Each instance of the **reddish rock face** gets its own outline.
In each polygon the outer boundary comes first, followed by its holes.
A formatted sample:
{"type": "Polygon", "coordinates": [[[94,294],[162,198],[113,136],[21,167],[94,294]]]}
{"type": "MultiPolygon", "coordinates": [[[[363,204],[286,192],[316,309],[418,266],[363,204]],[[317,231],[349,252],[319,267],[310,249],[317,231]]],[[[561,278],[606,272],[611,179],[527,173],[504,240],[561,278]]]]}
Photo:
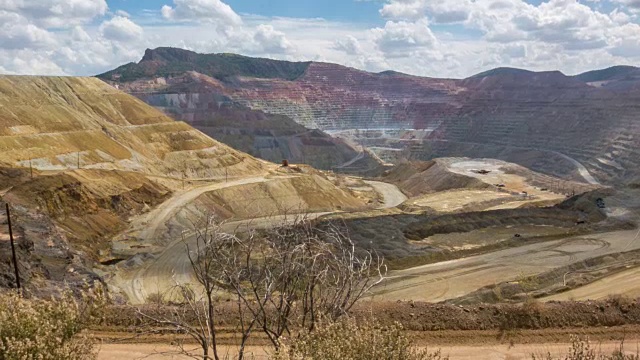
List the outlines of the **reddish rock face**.
{"type": "MultiPolygon", "coordinates": [[[[220,76],[225,70],[218,65],[212,74],[192,73],[187,81],[184,73],[164,77],[158,82],[146,80],[152,77],[146,75],[136,80],[117,80],[129,92],[145,92],[143,99],[157,106],[158,94],[182,96],[178,107],[172,102],[171,109],[204,108],[193,100],[196,95],[219,99],[225,103],[288,117],[305,127],[333,131],[351,129],[428,129],[427,134],[418,141],[379,139],[369,139],[366,145],[408,147],[412,158],[426,159],[438,156],[484,156],[514,161],[541,171],[578,177],[575,161],[581,163],[598,179],[605,182],[627,182],[640,177],[640,69],[632,67],[617,67],[570,77],[556,71],[539,73],[507,68],[496,69],[463,80],[426,78],[391,72],[375,74],[327,63],[282,63],[280,67],[272,61],[264,64],[266,70],[256,73],[254,64],[251,70],[228,70],[233,76],[220,76]],[[165,80],[172,86],[157,85],[165,80]]],[[[138,64],[129,64],[127,70],[137,66],[143,69],[156,68],[178,57],[183,65],[184,56],[172,53],[162,57],[151,54],[138,64]]],[[[207,101],[203,112],[214,111],[220,102],[207,101]]],[[[117,69],[102,78],[119,74],[117,69]]]]}

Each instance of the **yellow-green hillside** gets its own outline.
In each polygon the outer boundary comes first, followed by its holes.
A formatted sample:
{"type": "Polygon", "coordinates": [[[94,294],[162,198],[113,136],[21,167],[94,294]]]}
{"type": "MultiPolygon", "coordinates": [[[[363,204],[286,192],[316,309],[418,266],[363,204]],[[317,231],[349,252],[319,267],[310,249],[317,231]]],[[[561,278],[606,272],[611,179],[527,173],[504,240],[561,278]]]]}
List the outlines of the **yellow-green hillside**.
{"type": "Polygon", "coordinates": [[[59,170],[82,168],[133,170],[151,174],[172,176],[207,177],[225,176],[225,166],[229,176],[263,172],[263,163],[243,153],[234,150],[210,138],[182,122],[177,122],[136,98],[126,94],[95,78],[10,76],[0,76],[0,162],[12,167],[29,166],[29,161],[34,168],[44,170],[59,170]]]}

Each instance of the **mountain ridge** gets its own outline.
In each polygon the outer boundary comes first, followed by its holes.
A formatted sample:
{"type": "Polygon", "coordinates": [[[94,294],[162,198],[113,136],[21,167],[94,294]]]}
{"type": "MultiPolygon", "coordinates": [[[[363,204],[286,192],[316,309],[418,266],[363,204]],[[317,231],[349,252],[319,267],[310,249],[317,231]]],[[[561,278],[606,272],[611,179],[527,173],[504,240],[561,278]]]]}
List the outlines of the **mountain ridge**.
{"type": "MultiPolygon", "coordinates": [[[[302,75],[294,79],[239,76],[232,71],[220,80],[206,80],[211,84],[206,91],[253,110],[289,117],[299,124],[354,139],[361,145],[374,148],[378,156],[391,161],[397,157],[421,160],[451,156],[490,157],[518,163],[534,170],[571,178],[579,178],[575,162],[582,163],[599,181],[626,182],[640,178],[640,140],[633,135],[640,130],[640,77],[633,68],[622,67],[570,76],[558,71],[536,72],[511,68],[498,68],[464,79],[443,79],[406,75],[391,71],[377,74],[330,63],[310,62],[302,75]],[[610,80],[598,82],[583,81],[603,78],[610,80]]],[[[174,80],[159,73],[149,77],[132,81],[101,76],[106,80],[135,94],[135,87],[157,93],[167,86],[154,84],[174,80]]]]}
{"type": "MultiPolygon", "coordinates": [[[[422,78],[435,78],[430,76],[423,76],[405,73],[390,69],[376,73],[335,63],[311,61],[290,61],[248,56],[232,53],[214,53],[208,54],[172,47],[159,47],[154,49],[147,49],[139,62],[131,62],[96,76],[104,80],[113,80],[112,76],[119,74],[126,77],[122,80],[130,81],[153,76],[154,70],[166,75],[171,73],[171,69],[162,68],[161,64],[172,63],[202,63],[197,66],[205,65],[210,62],[221,68],[214,71],[199,71],[195,68],[191,70],[217,78],[235,76],[242,76],[271,79],[296,80],[302,76],[311,64],[325,64],[381,76],[404,76],[422,78]],[[229,62],[248,62],[247,66],[230,67],[229,62]],[[156,64],[146,69],[139,68],[146,64],[156,64]],[[259,67],[262,62],[263,68],[259,67]]],[[[607,68],[596,69],[573,75],[567,75],[558,70],[547,70],[539,71],[510,67],[497,67],[463,78],[445,78],[449,80],[467,80],[475,78],[499,75],[512,74],[540,75],[554,73],[570,78],[575,78],[585,82],[590,82],[606,80],[613,75],[640,70],[638,67],[627,65],[616,65],[607,68]]],[[[186,70],[183,68],[177,68],[173,70],[177,73],[186,70]]]]}

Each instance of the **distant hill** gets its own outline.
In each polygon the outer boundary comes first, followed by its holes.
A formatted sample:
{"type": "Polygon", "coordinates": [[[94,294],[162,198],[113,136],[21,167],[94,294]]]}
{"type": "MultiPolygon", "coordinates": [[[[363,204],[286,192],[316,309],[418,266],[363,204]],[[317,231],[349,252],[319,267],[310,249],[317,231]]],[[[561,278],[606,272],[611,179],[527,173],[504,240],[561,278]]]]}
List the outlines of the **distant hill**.
{"type": "Polygon", "coordinates": [[[288,81],[300,77],[307,69],[310,63],[294,63],[264,59],[256,59],[230,54],[220,54],[204,55],[180,49],[161,48],[153,50],[147,50],[143,59],[137,64],[130,64],[99,76],[98,77],[137,97],[176,119],[185,121],[213,138],[241,151],[278,164],[285,159],[293,163],[305,163],[319,169],[336,169],[356,158],[364,157],[350,168],[354,172],[375,170],[380,166],[379,162],[363,154],[352,145],[340,139],[334,138],[319,130],[312,131],[291,119],[288,114],[272,114],[250,108],[229,96],[228,88],[232,88],[243,78],[288,81]]]}
{"type": "Polygon", "coordinates": [[[113,70],[96,76],[104,80],[133,81],[153,77],[163,77],[180,75],[186,71],[194,71],[221,80],[239,76],[270,79],[294,80],[303,75],[310,63],[278,61],[274,60],[253,58],[232,54],[200,54],[187,50],[163,47],[164,48],[150,49],[146,50],[145,55],[139,63],[130,63],[113,70]]]}
{"type": "Polygon", "coordinates": [[[493,76],[516,75],[520,76],[525,75],[532,75],[536,72],[515,68],[505,67],[501,67],[482,72],[477,74],[470,77],[471,78],[481,78],[493,76]]]}
{"type": "Polygon", "coordinates": [[[635,67],[631,66],[616,66],[603,69],[586,72],[575,76],[575,78],[581,81],[589,83],[592,82],[608,81],[613,80],[619,80],[624,78],[629,75],[640,72],[640,68],[635,67]]]}
{"type": "MultiPolygon", "coordinates": [[[[162,71],[148,73],[145,80],[129,81],[124,75],[111,81],[142,98],[152,98],[144,94],[152,93],[158,96],[164,92],[199,94],[215,94],[226,101],[266,114],[285,116],[304,126],[334,133],[344,133],[377,152],[380,157],[390,159],[402,157],[418,160],[429,160],[435,157],[450,156],[491,157],[521,164],[534,170],[581,180],[580,173],[586,170],[602,182],[625,183],[640,178],[640,117],[640,73],[632,67],[618,67],[572,76],[556,71],[537,72],[512,68],[493,69],[465,79],[443,79],[412,76],[390,71],[372,73],[335,64],[311,62],[303,63],[305,68],[279,76],[261,71],[252,75],[248,71],[228,70],[201,78],[207,89],[193,82],[178,91],[177,81],[162,76],[162,71]]],[[[160,62],[174,61],[184,67],[186,58],[162,56],[160,62]]],[[[192,60],[189,69],[198,73],[199,56],[187,58],[192,60]]],[[[188,114],[189,105],[173,103],[172,108],[188,114]]],[[[291,63],[272,61],[274,68],[289,67],[291,63]]],[[[140,62],[155,63],[155,54],[140,62]]],[[[241,56],[238,67],[250,61],[241,56]]],[[[118,75],[118,71],[107,74],[118,75]]]]}

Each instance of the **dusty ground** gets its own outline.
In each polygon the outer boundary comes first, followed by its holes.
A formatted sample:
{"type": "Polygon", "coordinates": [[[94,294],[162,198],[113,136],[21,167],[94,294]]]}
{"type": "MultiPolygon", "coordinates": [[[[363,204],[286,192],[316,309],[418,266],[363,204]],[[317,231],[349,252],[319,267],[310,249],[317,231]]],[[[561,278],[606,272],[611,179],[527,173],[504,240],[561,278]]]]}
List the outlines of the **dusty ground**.
{"type": "Polygon", "coordinates": [[[596,281],[585,286],[541,299],[541,300],[546,301],[588,300],[594,300],[605,299],[613,295],[621,295],[633,298],[640,298],[640,268],[633,268],[626,271],[623,271],[596,281]]]}
{"type": "Polygon", "coordinates": [[[440,248],[455,251],[471,249],[500,243],[514,238],[514,234],[519,234],[523,237],[528,238],[536,236],[554,236],[568,234],[570,229],[556,227],[552,226],[534,225],[523,225],[519,226],[509,226],[485,228],[462,233],[437,234],[429,237],[421,241],[415,242],[418,245],[426,244],[440,248]]]}
{"type": "MultiPolygon", "coordinates": [[[[506,360],[531,359],[532,354],[545,354],[549,353],[553,356],[558,356],[566,355],[570,347],[570,343],[543,343],[541,344],[492,344],[460,346],[440,346],[434,344],[427,347],[430,351],[440,349],[444,355],[448,355],[451,360],[506,360]]],[[[98,360],[127,360],[148,359],[152,360],[175,359],[192,359],[192,357],[181,355],[169,354],[175,349],[169,345],[157,344],[102,344],[98,360]]],[[[604,353],[610,353],[619,348],[619,341],[606,341],[593,344],[604,353]]],[[[264,349],[252,347],[248,350],[254,355],[256,360],[269,358],[264,349]]],[[[636,354],[636,343],[627,341],[626,354],[636,354]]]]}
{"type": "MultiPolygon", "coordinates": [[[[123,291],[131,303],[137,304],[144,303],[150,294],[164,293],[177,283],[192,283],[190,263],[186,247],[187,243],[193,248],[197,239],[192,235],[186,235],[186,244],[179,238],[174,240],[147,262],[133,269],[123,268],[116,272],[110,280],[110,284],[123,291]]],[[[146,244],[153,243],[167,230],[163,227],[175,212],[206,192],[218,189],[231,189],[248,184],[275,181],[279,178],[251,178],[233,182],[211,185],[197,188],[184,192],[164,203],[134,223],[138,225],[132,228],[142,230],[135,236],[146,244]]],[[[267,216],[231,221],[224,225],[224,230],[232,232],[247,226],[255,227],[268,226],[296,220],[296,216],[275,213],[267,216]]],[[[394,208],[407,199],[394,185],[371,181],[366,183],[379,193],[383,200],[379,209],[394,208]]],[[[312,212],[306,214],[310,219],[335,212],[331,211],[312,212]]],[[[126,246],[130,248],[141,241],[137,240],[118,244],[116,246],[126,246]]]]}
{"type": "MultiPolygon", "coordinates": [[[[497,200],[501,202],[508,202],[510,199],[515,200],[513,195],[508,193],[488,190],[453,190],[451,191],[441,192],[433,194],[424,195],[411,200],[411,204],[422,207],[428,207],[436,211],[445,213],[448,212],[455,212],[461,210],[466,206],[473,204],[497,200]]],[[[518,205],[522,205],[526,202],[519,202],[518,205]]]]}
{"type": "Polygon", "coordinates": [[[482,287],[540,273],[545,271],[593,257],[616,253],[640,248],[636,230],[630,230],[582,236],[513,248],[473,257],[439,263],[403,270],[391,272],[388,281],[377,289],[374,299],[395,300],[411,300],[437,302],[462,296],[482,287]]]}
{"type": "Polygon", "coordinates": [[[513,165],[502,161],[490,159],[472,160],[448,159],[443,159],[448,165],[448,169],[453,172],[478,179],[488,184],[499,184],[504,185],[504,190],[517,193],[521,193],[526,192],[527,196],[525,199],[541,201],[562,201],[566,197],[562,194],[545,191],[533,185],[523,176],[507,172],[506,168],[513,165]],[[490,171],[488,174],[480,174],[476,172],[481,170],[490,171]]]}
{"type": "Polygon", "coordinates": [[[491,159],[446,158],[426,162],[404,163],[389,171],[384,177],[385,180],[396,184],[411,197],[403,206],[409,210],[428,209],[441,213],[461,213],[473,211],[482,211],[537,206],[552,206],[565,200],[567,196],[574,193],[579,194],[596,189],[597,185],[562,180],[532,171],[512,163],[491,159]]]}

